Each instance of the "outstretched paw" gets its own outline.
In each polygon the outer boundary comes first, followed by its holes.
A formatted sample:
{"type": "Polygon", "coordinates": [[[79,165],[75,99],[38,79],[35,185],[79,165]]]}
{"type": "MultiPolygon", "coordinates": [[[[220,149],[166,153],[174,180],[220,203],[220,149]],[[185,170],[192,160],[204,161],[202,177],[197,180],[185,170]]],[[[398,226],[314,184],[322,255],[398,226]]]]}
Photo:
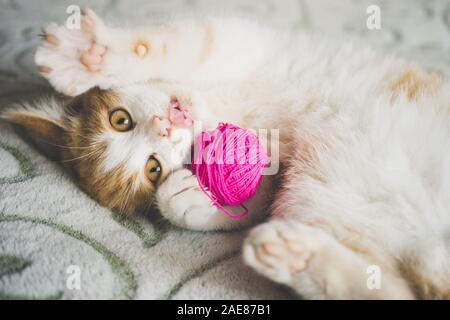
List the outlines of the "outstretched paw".
{"type": "Polygon", "coordinates": [[[289,284],[292,278],[297,274],[307,269],[317,247],[320,243],[314,243],[316,240],[311,233],[308,227],[293,221],[281,221],[272,221],[255,228],[250,233],[244,244],[243,251],[243,255],[245,262],[259,273],[271,279],[280,283],[289,284]]]}
{"type": "Polygon", "coordinates": [[[42,41],[35,55],[35,61],[41,74],[50,81],[57,91],[70,96],[74,96],[82,93],[93,87],[101,84],[105,77],[101,74],[104,55],[107,51],[106,45],[99,42],[99,34],[104,36],[107,30],[100,18],[90,9],[85,9],[81,16],[81,27],[78,29],[70,29],[65,26],[60,26],[53,23],[49,24],[43,28],[42,41]]]}

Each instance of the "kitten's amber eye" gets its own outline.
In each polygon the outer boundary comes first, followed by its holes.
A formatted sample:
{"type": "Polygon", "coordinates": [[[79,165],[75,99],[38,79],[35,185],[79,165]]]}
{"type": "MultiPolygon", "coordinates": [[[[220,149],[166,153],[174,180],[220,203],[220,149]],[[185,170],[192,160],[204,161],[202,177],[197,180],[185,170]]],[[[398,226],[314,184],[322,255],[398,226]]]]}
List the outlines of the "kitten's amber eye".
{"type": "Polygon", "coordinates": [[[153,183],[159,182],[158,181],[162,173],[162,169],[159,161],[153,156],[151,156],[147,162],[146,167],[145,169],[147,178],[153,183]]]}
{"type": "Polygon", "coordinates": [[[125,132],[131,130],[133,125],[131,116],[130,115],[125,109],[116,109],[111,112],[109,116],[109,120],[112,127],[116,130],[120,132],[125,132]]]}

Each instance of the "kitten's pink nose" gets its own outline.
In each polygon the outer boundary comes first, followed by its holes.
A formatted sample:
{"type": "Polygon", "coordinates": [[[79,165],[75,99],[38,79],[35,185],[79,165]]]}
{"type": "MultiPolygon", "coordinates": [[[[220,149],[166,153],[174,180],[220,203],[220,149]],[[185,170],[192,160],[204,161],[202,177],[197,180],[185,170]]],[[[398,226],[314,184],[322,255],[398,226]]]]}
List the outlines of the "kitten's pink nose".
{"type": "Polygon", "coordinates": [[[153,130],[159,135],[163,137],[166,137],[170,135],[171,131],[171,124],[169,120],[166,117],[154,116],[151,121],[151,125],[153,130]]]}
{"type": "Polygon", "coordinates": [[[193,121],[187,109],[183,106],[181,104],[177,99],[172,99],[170,103],[169,104],[169,119],[170,123],[176,127],[187,127],[191,126],[193,121]]]}

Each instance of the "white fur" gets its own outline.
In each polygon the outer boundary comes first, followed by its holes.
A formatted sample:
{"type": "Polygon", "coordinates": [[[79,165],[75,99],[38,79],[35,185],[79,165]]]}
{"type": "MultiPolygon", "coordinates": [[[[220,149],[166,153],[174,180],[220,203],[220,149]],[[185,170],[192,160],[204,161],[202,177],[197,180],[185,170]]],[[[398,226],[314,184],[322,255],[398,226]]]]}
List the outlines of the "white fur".
{"type": "MultiPolygon", "coordinates": [[[[398,265],[411,258],[420,262],[422,276],[435,286],[450,281],[450,195],[450,97],[448,84],[444,84],[435,95],[423,96],[412,102],[403,93],[393,102],[387,84],[389,79],[406,68],[408,64],[393,58],[381,58],[370,50],[360,48],[355,44],[336,45],[309,35],[285,33],[266,29],[250,22],[231,19],[210,19],[203,21],[176,22],[168,27],[152,27],[136,30],[110,30],[105,27],[98,34],[97,42],[109,47],[101,73],[94,75],[85,73],[69,53],[86,41],[73,36],[68,45],[48,53],[48,45],[39,49],[36,60],[40,64],[49,62],[55,71],[47,76],[58,90],[64,92],[67,85],[76,85],[78,94],[94,84],[104,88],[142,80],[154,80],[145,85],[131,85],[119,90],[124,102],[138,119],[146,119],[161,112],[167,101],[167,92],[158,88],[160,79],[176,86],[182,84],[187,96],[200,96],[193,104],[195,118],[213,126],[220,121],[227,121],[249,128],[275,128],[281,131],[281,162],[286,166],[288,174],[273,204],[273,220],[251,232],[244,246],[244,257],[248,264],[267,277],[287,285],[308,298],[412,298],[413,294],[398,265]],[[290,259],[297,259],[297,268],[303,258],[286,255],[287,242],[279,237],[283,234],[313,258],[302,270],[289,269],[290,259]],[[384,279],[381,291],[370,291],[366,285],[366,267],[380,263],[384,279]],[[304,143],[311,145],[315,154],[312,172],[294,153],[304,143]],[[143,38],[152,44],[151,53],[141,59],[133,55],[133,41],[143,38]],[[202,24],[207,24],[213,37],[211,50],[205,60],[201,59],[208,31],[202,24]],[[282,251],[278,256],[261,251],[264,245],[275,245],[282,251]],[[57,69],[70,64],[77,66],[60,74],[57,69]],[[167,57],[158,51],[167,44],[167,57]],[[368,254],[353,251],[353,247],[364,249],[368,254]],[[325,221],[325,226],[316,222],[325,221]]],[[[229,228],[235,222],[213,208],[209,200],[196,187],[196,180],[176,161],[168,161],[168,169],[176,171],[160,186],[157,197],[163,215],[178,225],[195,229],[229,228]]],[[[173,146],[152,136],[144,122],[137,130],[126,135],[111,133],[104,137],[110,141],[105,170],[125,161],[132,172],[142,167],[148,152],[168,153],[173,146]],[[127,159],[140,153],[142,158],[127,159]]],[[[268,199],[270,193],[264,185],[257,197],[268,199]]],[[[262,200],[251,212],[256,218],[263,209],[262,200]]],[[[192,136],[181,147],[188,150],[192,136]]],[[[66,31],[55,29],[63,38],[66,31]]]]}

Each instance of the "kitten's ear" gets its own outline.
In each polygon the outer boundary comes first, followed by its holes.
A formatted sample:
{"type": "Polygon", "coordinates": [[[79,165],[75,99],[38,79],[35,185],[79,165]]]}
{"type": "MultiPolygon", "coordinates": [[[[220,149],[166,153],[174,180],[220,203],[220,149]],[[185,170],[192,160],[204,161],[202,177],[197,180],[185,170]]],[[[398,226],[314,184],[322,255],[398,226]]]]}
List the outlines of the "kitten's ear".
{"type": "Polygon", "coordinates": [[[53,98],[46,98],[32,104],[28,103],[15,105],[3,112],[0,117],[23,128],[27,131],[31,133],[35,140],[54,145],[61,145],[64,132],[63,124],[64,110],[64,103],[53,98]]]}

